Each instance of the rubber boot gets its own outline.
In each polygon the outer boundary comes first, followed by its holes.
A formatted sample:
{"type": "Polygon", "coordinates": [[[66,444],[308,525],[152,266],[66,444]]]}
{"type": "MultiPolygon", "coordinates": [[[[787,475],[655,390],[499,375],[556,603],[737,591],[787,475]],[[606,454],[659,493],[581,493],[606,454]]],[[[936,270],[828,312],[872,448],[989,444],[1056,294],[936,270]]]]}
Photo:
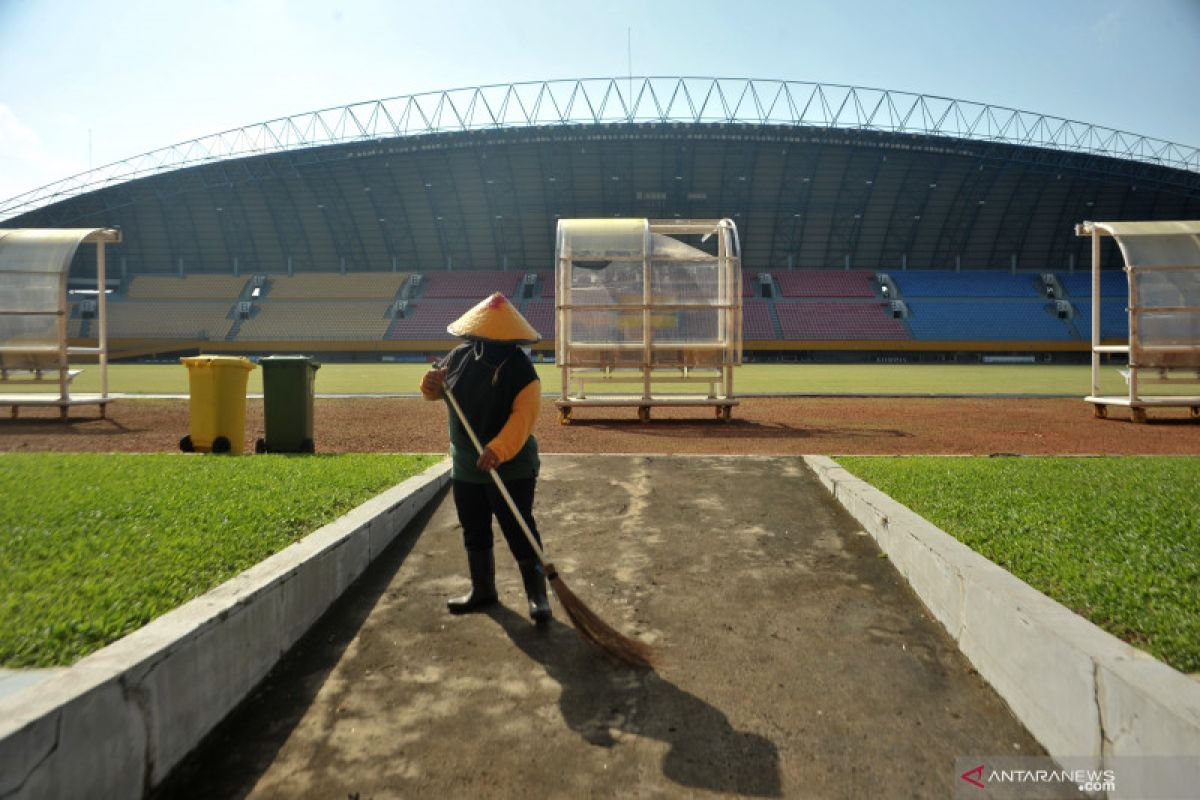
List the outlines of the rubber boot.
{"type": "Polygon", "coordinates": [[[535,623],[540,624],[548,622],[553,616],[547,595],[546,582],[541,564],[536,560],[518,562],[528,599],[530,615],[535,623]]]}
{"type": "Polygon", "coordinates": [[[472,586],[471,591],[466,595],[448,600],[447,607],[451,614],[466,614],[493,605],[498,599],[495,584],[495,568],[493,550],[467,551],[468,563],[472,586]]]}

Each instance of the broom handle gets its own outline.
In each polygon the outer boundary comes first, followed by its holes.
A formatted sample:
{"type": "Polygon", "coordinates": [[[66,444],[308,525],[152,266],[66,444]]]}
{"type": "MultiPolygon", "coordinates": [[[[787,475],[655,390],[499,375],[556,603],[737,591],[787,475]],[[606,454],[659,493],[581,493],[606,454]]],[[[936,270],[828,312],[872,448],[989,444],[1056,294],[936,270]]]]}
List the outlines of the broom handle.
{"type": "MultiPolygon", "coordinates": [[[[498,474],[496,470],[492,469],[487,472],[493,480],[529,542],[542,566],[546,567],[546,560],[542,548],[530,529],[498,474]]],[[[449,387],[443,385],[443,393],[449,401],[459,420],[466,430],[478,453],[482,454],[483,448],[480,442],[449,387]]]]}

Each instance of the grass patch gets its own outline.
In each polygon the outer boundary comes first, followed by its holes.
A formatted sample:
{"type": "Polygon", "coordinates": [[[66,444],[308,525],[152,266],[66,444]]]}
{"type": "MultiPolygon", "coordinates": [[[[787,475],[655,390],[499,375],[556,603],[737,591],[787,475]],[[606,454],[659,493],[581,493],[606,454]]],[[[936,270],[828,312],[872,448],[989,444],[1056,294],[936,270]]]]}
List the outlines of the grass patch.
{"type": "Polygon", "coordinates": [[[0,667],[64,666],[130,633],[160,615],[222,583],[387,488],[435,463],[441,457],[399,455],[257,456],[251,459],[171,455],[55,454],[0,454],[0,657],[0,667]]]}
{"type": "Polygon", "coordinates": [[[1200,502],[1194,490],[1200,480],[1200,457],[1036,458],[843,457],[839,463],[1021,579],[1115,635],[1150,652],[1185,673],[1200,672],[1200,502]]]}
{"type": "MultiPolygon", "coordinates": [[[[984,365],[918,364],[896,365],[853,364],[772,364],[753,363],[734,370],[735,392],[743,394],[1013,394],[1086,396],[1090,391],[1090,365],[984,365]]],[[[315,387],[319,393],[415,393],[426,364],[323,364],[316,374],[315,387]]],[[[110,392],[137,394],[188,394],[188,370],[181,365],[113,364],[109,370],[110,392]]],[[[71,386],[74,393],[99,392],[98,366],[78,365],[83,371],[71,386]]],[[[1101,369],[1101,393],[1125,395],[1128,389],[1116,366],[1101,369]]],[[[546,397],[560,393],[561,370],[550,364],[537,364],[546,397]]],[[[249,373],[248,393],[262,393],[262,369],[257,368],[249,373]]],[[[4,386],[4,392],[56,390],[55,386],[4,386]]],[[[1177,387],[1155,387],[1155,393],[1194,392],[1195,386],[1186,385],[1177,387]]],[[[667,387],[677,392],[687,387],[667,387]]],[[[690,391],[701,391],[694,384],[690,391]]]]}

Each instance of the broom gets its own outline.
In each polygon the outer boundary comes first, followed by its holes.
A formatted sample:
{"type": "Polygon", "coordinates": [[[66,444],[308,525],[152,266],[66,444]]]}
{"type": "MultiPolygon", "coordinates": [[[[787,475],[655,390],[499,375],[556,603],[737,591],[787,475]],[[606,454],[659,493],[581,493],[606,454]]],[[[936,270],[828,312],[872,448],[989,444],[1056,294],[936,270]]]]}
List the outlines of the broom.
{"type": "MultiPolygon", "coordinates": [[[[625,636],[602,620],[570,590],[552,563],[547,561],[543,550],[531,531],[497,472],[493,469],[489,473],[533,549],[556,596],[582,638],[620,662],[637,669],[649,669],[653,667],[654,652],[647,643],[625,636]]],[[[482,454],[482,446],[449,387],[443,386],[443,391],[478,452],[482,454]]]]}

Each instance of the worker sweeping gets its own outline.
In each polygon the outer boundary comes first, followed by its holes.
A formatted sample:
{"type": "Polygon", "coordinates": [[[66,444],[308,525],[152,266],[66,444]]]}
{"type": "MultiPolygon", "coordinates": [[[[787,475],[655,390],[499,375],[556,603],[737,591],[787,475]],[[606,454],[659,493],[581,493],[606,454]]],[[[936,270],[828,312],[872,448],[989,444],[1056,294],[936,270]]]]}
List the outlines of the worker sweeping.
{"type": "Polygon", "coordinates": [[[541,561],[489,472],[495,470],[540,548],[541,539],[531,514],[540,464],[537,443],[532,431],[539,412],[541,396],[540,381],[529,358],[519,345],[536,343],[542,337],[503,295],[495,292],[446,328],[451,335],[467,339],[424,375],[419,388],[427,400],[443,399],[448,387],[462,410],[462,418],[451,408],[449,427],[453,497],[462,529],[472,589],[464,596],[448,600],[449,612],[462,615],[497,603],[492,522],[494,516],[520,569],[533,621],[542,625],[552,617],[541,561]],[[474,432],[482,446],[477,451],[469,432],[474,432]]]}

